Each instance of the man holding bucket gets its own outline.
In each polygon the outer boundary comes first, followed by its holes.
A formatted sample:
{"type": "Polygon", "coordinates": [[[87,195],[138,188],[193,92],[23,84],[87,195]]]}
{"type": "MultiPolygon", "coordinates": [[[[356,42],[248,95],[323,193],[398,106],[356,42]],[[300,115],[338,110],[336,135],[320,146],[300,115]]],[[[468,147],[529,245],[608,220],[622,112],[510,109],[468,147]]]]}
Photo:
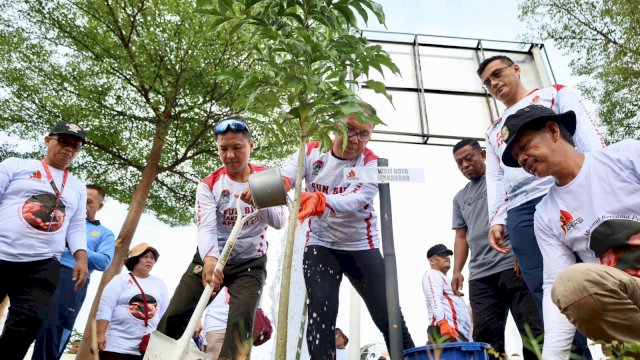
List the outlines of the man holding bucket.
{"type": "MultiPolygon", "coordinates": [[[[217,270],[214,277],[214,269],[238,216],[236,208],[237,202],[242,201],[233,195],[241,193],[247,186],[250,175],[267,169],[248,162],[254,145],[247,123],[238,118],[229,118],[215,125],[216,142],[219,155],[224,166],[216,170],[198,185],[196,193],[196,206],[198,234],[198,249],[192,262],[184,273],[158,328],[162,333],[177,339],[182,335],[204,289],[205,282],[213,286],[217,293],[221,286],[226,286],[230,297],[228,324],[219,359],[236,359],[249,357],[253,341],[252,334],[254,317],[266,276],[266,259],[267,244],[265,237],[267,225],[279,229],[285,224],[286,219],[282,206],[260,210],[255,217],[247,221],[240,232],[237,242],[224,268],[224,275],[217,270]]],[[[241,208],[244,215],[253,212],[254,208],[247,204],[241,208]]]]}
{"type": "MultiPolygon", "coordinates": [[[[343,148],[343,134],[336,133],[330,151],[321,151],[319,142],[308,142],[304,162],[304,174],[306,189],[301,195],[299,221],[309,221],[303,265],[308,298],[308,314],[307,343],[311,359],[334,359],[336,350],[335,324],[338,311],[339,289],[343,274],[347,277],[363,299],[375,324],[383,334],[389,348],[389,325],[386,296],[384,262],[379,250],[380,242],[376,226],[377,218],[372,202],[378,190],[377,184],[369,183],[348,184],[343,177],[343,169],[356,166],[377,167],[377,156],[366,147],[371,135],[374,124],[370,122],[361,123],[354,114],[345,120],[347,129],[346,147],[343,148]]],[[[294,155],[282,169],[283,175],[292,181],[290,186],[294,186],[297,170],[298,156],[294,155]]],[[[404,349],[413,348],[414,344],[403,320],[402,324],[404,349]]],[[[368,106],[364,112],[375,115],[375,110],[368,106]]]]}

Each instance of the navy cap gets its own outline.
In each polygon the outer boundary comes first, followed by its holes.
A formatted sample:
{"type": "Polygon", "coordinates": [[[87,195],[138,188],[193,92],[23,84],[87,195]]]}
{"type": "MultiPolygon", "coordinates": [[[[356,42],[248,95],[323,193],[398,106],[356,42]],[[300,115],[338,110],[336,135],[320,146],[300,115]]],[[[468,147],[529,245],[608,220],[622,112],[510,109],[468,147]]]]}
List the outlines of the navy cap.
{"type": "Polygon", "coordinates": [[[86,133],[84,129],[80,126],[74,123],[68,123],[64,121],[59,121],[50,131],[49,135],[57,135],[62,134],[69,135],[77,137],[81,140],[83,144],[86,144],[86,133]]]}
{"type": "Polygon", "coordinates": [[[554,121],[563,125],[572,136],[575,132],[576,128],[576,114],[572,111],[558,114],[549,108],[538,105],[530,105],[519,110],[507,117],[501,131],[502,137],[506,144],[502,157],[502,162],[507,166],[516,168],[520,166],[511,153],[513,145],[519,131],[528,124],[530,125],[535,122],[541,122],[554,121]]]}
{"type": "Polygon", "coordinates": [[[428,250],[427,254],[427,258],[430,258],[437,255],[453,255],[453,251],[449,250],[445,245],[441,244],[438,244],[433,246],[428,250]]]}

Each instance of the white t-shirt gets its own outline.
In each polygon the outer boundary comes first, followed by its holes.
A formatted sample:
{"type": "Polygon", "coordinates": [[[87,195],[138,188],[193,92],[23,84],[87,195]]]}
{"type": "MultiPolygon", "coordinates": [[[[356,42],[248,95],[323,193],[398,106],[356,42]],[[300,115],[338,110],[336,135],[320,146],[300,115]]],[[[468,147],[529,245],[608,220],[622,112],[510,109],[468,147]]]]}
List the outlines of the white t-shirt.
{"type": "MultiPolygon", "coordinates": [[[[370,150],[365,148],[364,152],[358,158],[350,160],[342,160],[337,158],[330,152],[320,152],[320,142],[308,142],[304,164],[305,191],[310,192],[318,191],[325,194],[327,201],[324,213],[320,216],[313,216],[308,219],[309,229],[306,234],[306,245],[320,245],[328,248],[353,251],[379,248],[380,244],[377,227],[377,217],[373,204],[373,200],[378,191],[377,183],[347,183],[344,178],[343,169],[350,167],[377,167],[377,156],[370,150]]],[[[295,186],[298,157],[295,153],[282,169],[282,174],[292,180],[291,187],[295,186]]]]}
{"type": "Polygon", "coordinates": [[[561,113],[571,110],[576,113],[577,127],[573,138],[577,148],[583,152],[603,148],[605,144],[595,124],[594,120],[584,106],[579,96],[571,89],[562,85],[557,84],[539,90],[535,90],[509,108],[503,111],[501,115],[487,131],[486,138],[486,160],[487,170],[486,175],[489,218],[490,225],[505,224],[507,211],[547,193],[549,188],[553,183],[553,179],[549,177],[541,178],[528,174],[521,168],[506,167],[501,161],[506,145],[502,136],[502,129],[505,119],[519,110],[530,105],[539,105],[551,108],[555,113],[561,113]]]}
{"type": "MultiPolygon", "coordinates": [[[[202,259],[206,256],[220,257],[220,253],[226,243],[237,218],[236,211],[236,204],[240,200],[233,195],[240,194],[249,184],[237,182],[230,178],[225,167],[221,167],[198,184],[196,192],[197,235],[199,252],[202,259]]],[[[282,228],[286,222],[284,207],[280,206],[261,210],[244,224],[239,234],[238,239],[229,258],[229,263],[233,263],[237,260],[246,260],[260,257],[265,255],[268,247],[266,236],[267,225],[278,229],[282,228]]],[[[252,173],[263,171],[268,168],[249,164],[252,173]]],[[[242,207],[245,215],[256,210],[253,206],[246,204],[242,207]]]]}
{"type": "Polygon", "coordinates": [[[227,287],[223,287],[219,294],[213,299],[206,309],[203,325],[203,330],[205,334],[211,331],[222,330],[226,329],[228,320],[229,306],[229,302],[230,298],[227,287]]]}
{"type": "Polygon", "coordinates": [[[636,140],[623,140],[604,149],[585,154],[585,160],[577,176],[567,185],[560,187],[554,184],[545,198],[537,205],[534,222],[536,236],[544,261],[544,299],[543,303],[545,332],[543,359],[568,359],[570,347],[575,330],[573,326],[551,301],[551,289],[554,281],[560,272],[576,262],[574,252],[586,263],[601,263],[623,268],[625,263],[633,262],[639,264],[640,250],[626,252],[626,254],[618,256],[606,252],[610,247],[622,245],[626,241],[640,245],[640,142],[636,140]]]}
{"type": "Polygon", "coordinates": [[[343,349],[336,349],[336,360],[348,360],[348,356],[349,350],[345,348],[343,349]]]}
{"type": "Polygon", "coordinates": [[[422,281],[423,290],[427,306],[428,312],[431,317],[430,325],[436,326],[441,320],[446,319],[450,326],[454,327],[460,335],[464,336],[470,341],[472,341],[471,326],[471,321],[468,310],[467,305],[461,297],[454,294],[449,281],[442,272],[434,269],[429,269],[424,273],[422,281]]]}
{"type": "Polygon", "coordinates": [[[143,336],[154,331],[167,308],[169,303],[169,295],[166,285],[162,279],[150,275],[146,278],[136,278],[147,297],[148,311],[148,326],[145,328],[145,314],[144,305],[140,290],[127,271],[114,277],[105,288],[101,297],[96,320],[109,320],[109,326],[106,333],[106,351],[127,354],[139,355],[138,346],[143,336]]]}
{"type": "Polygon", "coordinates": [[[64,171],[48,166],[57,188],[63,193],[60,201],[56,204],[56,196],[41,161],[30,159],[8,158],[0,163],[0,260],[15,262],[30,262],[55,257],[59,260],[67,242],[72,254],[81,249],[86,250],[86,187],[79,179],[69,173],[63,190],[62,185],[64,171]]]}

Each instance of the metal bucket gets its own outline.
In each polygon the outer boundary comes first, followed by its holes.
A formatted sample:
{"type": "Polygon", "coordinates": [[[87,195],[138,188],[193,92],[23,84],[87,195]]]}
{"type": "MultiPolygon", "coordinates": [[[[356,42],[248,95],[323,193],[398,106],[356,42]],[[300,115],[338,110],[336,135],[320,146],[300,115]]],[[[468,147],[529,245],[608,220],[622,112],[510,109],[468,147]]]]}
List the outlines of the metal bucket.
{"type": "Polygon", "coordinates": [[[252,194],[252,198],[254,202],[254,206],[259,209],[283,205],[287,205],[286,193],[281,173],[278,168],[273,168],[267,170],[251,174],[248,181],[252,194]]]}

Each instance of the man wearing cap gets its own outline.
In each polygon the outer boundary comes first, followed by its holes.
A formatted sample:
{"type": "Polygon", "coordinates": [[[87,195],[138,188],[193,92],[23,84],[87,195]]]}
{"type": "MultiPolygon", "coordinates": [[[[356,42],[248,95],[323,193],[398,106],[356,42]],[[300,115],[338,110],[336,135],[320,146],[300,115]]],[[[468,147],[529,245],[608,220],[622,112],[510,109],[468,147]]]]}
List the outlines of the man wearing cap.
{"type": "MultiPolygon", "coordinates": [[[[455,231],[454,258],[453,274],[451,286],[456,295],[464,296],[461,290],[464,279],[462,271],[469,256],[469,300],[472,308],[473,324],[473,337],[475,341],[489,343],[500,355],[505,353],[505,329],[509,312],[511,312],[522,338],[528,339],[527,325],[535,339],[539,339],[543,333],[543,326],[532,296],[520,274],[514,255],[510,252],[505,254],[494,251],[490,246],[487,238],[488,226],[485,173],[486,169],[484,161],[486,154],[476,140],[468,138],[460,141],[453,148],[454,159],[459,169],[470,182],[454,196],[452,226],[455,231]]],[[[524,359],[537,359],[537,355],[526,344],[523,349],[524,359]]]]}
{"type": "MultiPolygon", "coordinates": [[[[527,90],[521,80],[522,70],[520,66],[504,55],[498,55],[486,59],[478,66],[477,73],[486,91],[506,107],[499,117],[487,131],[486,137],[487,193],[489,224],[489,239],[491,246],[499,252],[506,253],[511,250],[504,244],[506,233],[510,236],[510,243],[523,274],[524,279],[534,297],[538,310],[542,317],[542,257],[536,241],[533,229],[533,216],[536,204],[545,196],[554,181],[550,178],[536,178],[519,169],[507,167],[500,160],[505,148],[503,129],[507,117],[522,108],[533,104],[544,106],[558,113],[573,110],[577,117],[577,125],[574,140],[578,149],[584,152],[605,147],[605,145],[592,117],[583,105],[583,101],[571,88],[558,84],[541,89],[527,90]]],[[[576,341],[577,351],[587,359],[591,359],[584,337],[577,334],[576,341]]]]}
{"type": "Polygon", "coordinates": [[[431,268],[424,273],[422,281],[422,285],[427,305],[428,312],[431,317],[428,330],[429,343],[438,343],[443,336],[450,341],[472,341],[471,330],[471,320],[467,309],[467,305],[462,298],[454,293],[446,276],[451,266],[450,257],[454,253],[442,244],[438,244],[431,247],[427,253],[427,258],[431,268]]]}
{"type": "Polygon", "coordinates": [[[568,359],[574,325],[589,338],[606,342],[617,341],[629,343],[640,343],[640,240],[640,144],[637,140],[625,140],[598,151],[584,153],[574,148],[573,135],[577,133],[576,114],[572,111],[557,114],[544,107],[528,106],[507,118],[504,133],[505,149],[501,159],[505,165],[519,168],[536,177],[550,177],[554,181],[547,196],[537,205],[535,215],[535,232],[544,261],[544,324],[547,339],[554,339],[553,346],[546,342],[543,353],[543,359],[568,359]],[[582,259],[583,264],[576,264],[575,252],[582,259]]]}
{"type": "Polygon", "coordinates": [[[0,272],[4,275],[0,279],[0,299],[9,296],[11,303],[3,332],[0,338],[0,347],[3,359],[23,359],[30,345],[36,337],[57,284],[60,270],[60,258],[66,243],[76,262],[71,274],[76,290],[82,289],[88,273],[87,264],[85,221],[87,196],[84,184],[68,171],[68,167],[86,142],[84,129],[75,124],[62,121],[57,123],[44,139],[48,151],[42,160],[8,158],[0,163],[0,272]]]}
{"type": "MultiPolygon", "coordinates": [[[[237,196],[247,188],[249,175],[268,169],[248,162],[254,145],[248,125],[240,118],[230,118],[217,123],[214,128],[218,153],[224,166],[218,169],[199,183],[196,192],[196,207],[198,248],[192,262],[184,273],[158,329],[165,334],[177,339],[182,335],[204,289],[203,283],[209,283],[218,292],[221,286],[228,287],[229,301],[229,313],[225,336],[219,359],[242,359],[249,358],[253,341],[253,324],[256,310],[266,276],[267,247],[266,232],[268,226],[278,229],[284,226],[286,219],[283,207],[274,207],[260,210],[256,216],[245,223],[240,232],[234,248],[224,269],[224,275],[218,272],[214,275],[214,269],[237,218],[236,205],[240,200],[237,196]]],[[[255,211],[252,205],[245,203],[241,208],[245,215],[255,211]]]]}
{"type": "MultiPolygon", "coordinates": [[[[89,282],[89,275],[84,286],[79,291],[73,291],[75,284],[71,279],[71,274],[76,262],[69,249],[65,248],[61,258],[61,269],[57,287],[50,304],[47,316],[40,329],[33,351],[32,360],[40,359],[45,360],[59,359],[62,355],[70,338],[76,318],[81,308],[86,295],[89,282]]],[[[104,205],[105,192],[100,186],[93,184],[87,184],[86,226],[88,266],[89,274],[94,270],[104,271],[110,264],[113,257],[115,245],[114,234],[96,219],[96,214],[104,205]]]]}

